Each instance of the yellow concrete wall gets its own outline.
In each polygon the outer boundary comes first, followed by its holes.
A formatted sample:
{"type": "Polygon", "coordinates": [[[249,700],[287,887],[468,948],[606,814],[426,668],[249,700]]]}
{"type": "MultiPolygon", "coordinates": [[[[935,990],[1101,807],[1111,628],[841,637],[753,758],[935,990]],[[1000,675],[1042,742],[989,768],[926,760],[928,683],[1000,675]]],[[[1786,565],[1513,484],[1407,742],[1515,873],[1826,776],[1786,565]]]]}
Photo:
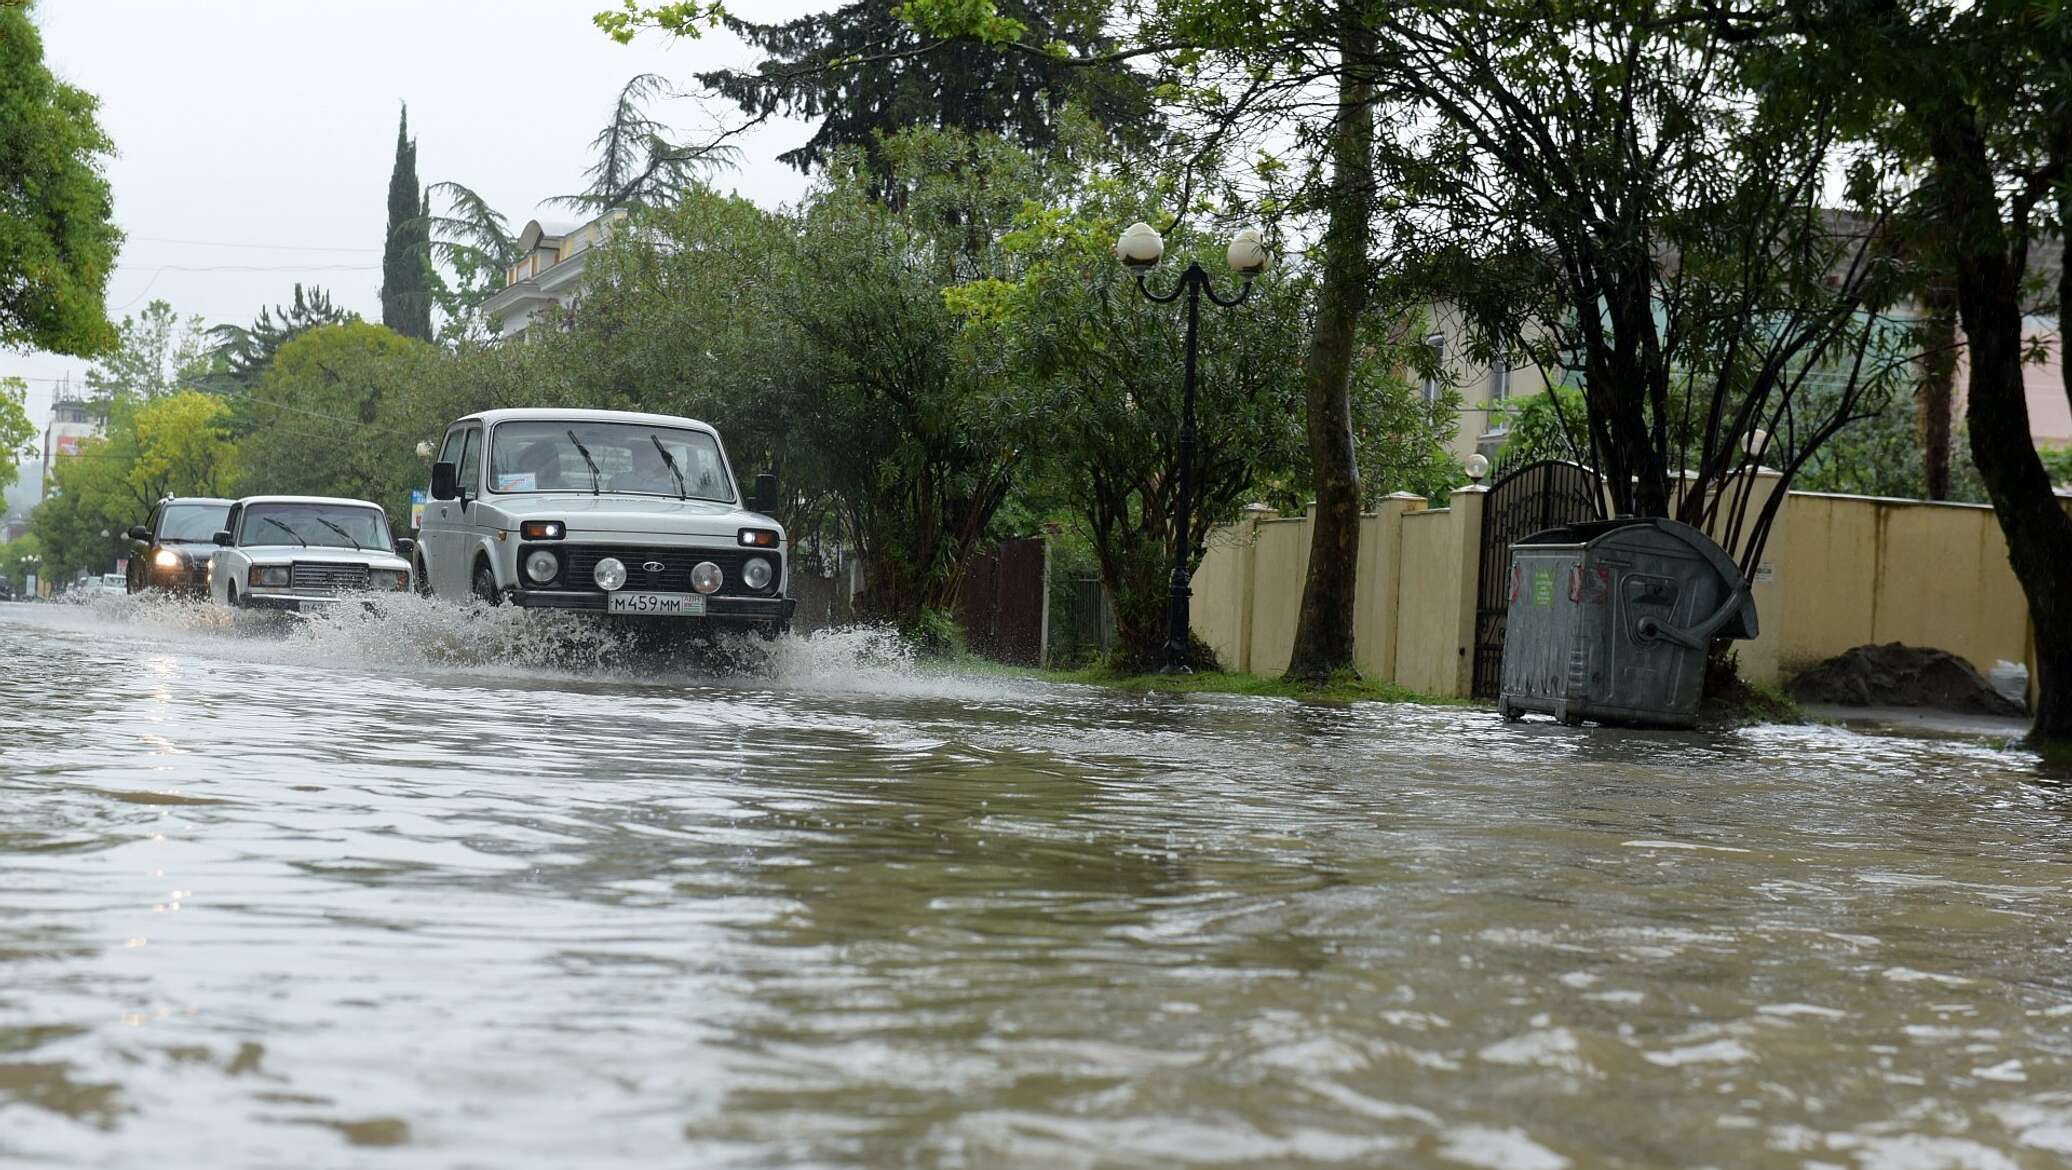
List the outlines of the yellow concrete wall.
{"type": "Polygon", "coordinates": [[[1251,637],[1248,658],[1251,673],[1273,675],[1284,673],[1290,660],[1306,571],[1310,540],[1309,518],[1305,517],[1266,520],[1259,524],[1253,554],[1251,637]]]}
{"type": "Polygon", "coordinates": [[[1942,649],[1964,657],[1983,673],[1999,660],[2022,661],[2028,637],[2026,602],[2009,564],[2004,539],[1990,507],[1803,493],[1790,495],[1783,556],[1778,561],[1784,596],[1778,662],[1785,677],[1858,645],[1892,642],[1942,649]]]}
{"type": "Polygon", "coordinates": [[[1414,690],[1439,694],[1452,694],[1457,676],[1457,616],[1462,595],[1460,527],[1450,507],[1406,514],[1401,523],[1399,607],[1395,681],[1414,690]]]}
{"type": "Polygon", "coordinates": [[[1193,574],[1190,616],[1194,632],[1213,649],[1220,664],[1227,670],[1248,671],[1250,666],[1244,655],[1245,621],[1249,597],[1246,585],[1251,573],[1254,524],[1248,520],[1238,524],[1220,527],[1211,531],[1202,562],[1193,574]]]}
{"type": "MultiPolygon", "coordinates": [[[[1792,492],[1773,532],[1754,588],[1762,637],[1740,648],[1743,672],[1754,680],[1777,681],[1855,646],[1896,641],[1951,651],[1986,672],[1999,660],[2023,661],[2030,637],[2026,603],[2007,561],[2004,539],[1989,507],[1792,492]]],[[[1357,664],[1365,675],[1437,695],[1466,695],[1471,685],[1474,604],[1483,488],[1456,491],[1447,508],[1429,509],[1419,497],[1394,496],[1362,520],[1355,636],[1357,664]]],[[[1310,517],[1251,519],[1216,531],[1195,582],[1194,626],[1228,668],[1267,675],[1284,672],[1291,653],[1310,544],[1310,517]]]]}

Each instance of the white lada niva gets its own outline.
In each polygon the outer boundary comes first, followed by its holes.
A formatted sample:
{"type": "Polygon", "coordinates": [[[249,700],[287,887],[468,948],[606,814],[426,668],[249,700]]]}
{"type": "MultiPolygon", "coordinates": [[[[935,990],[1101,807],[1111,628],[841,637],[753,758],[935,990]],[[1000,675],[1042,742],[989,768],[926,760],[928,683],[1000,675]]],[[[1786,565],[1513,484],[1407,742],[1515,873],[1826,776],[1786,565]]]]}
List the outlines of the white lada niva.
{"type": "Polygon", "coordinates": [[[776,509],[776,477],[759,475],[754,502],[745,503],[716,430],[696,420],[662,415],[574,409],[503,409],[471,415],[449,424],[439,448],[414,558],[421,586],[439,597],[473,597],[492,604],[585,611],[681,624],[687,633],[746,628],[772,638],[788,629],[796,601],[786,596],[785,534],[769,514],[776,509]]]}

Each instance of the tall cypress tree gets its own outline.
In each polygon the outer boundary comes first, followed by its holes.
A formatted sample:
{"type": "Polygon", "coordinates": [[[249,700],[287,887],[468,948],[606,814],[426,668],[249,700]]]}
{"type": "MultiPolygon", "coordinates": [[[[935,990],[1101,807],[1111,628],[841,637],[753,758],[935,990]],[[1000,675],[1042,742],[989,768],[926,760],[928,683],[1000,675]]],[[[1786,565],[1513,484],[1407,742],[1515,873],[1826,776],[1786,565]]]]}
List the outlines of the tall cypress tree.
{"type": "Polygon", "coordinates": [[[387,232],[385,237],[381,296],[383,324],[403,335],[431,341],[431,298],[426,269],[429,259],[423,242],[428,230],[423,217],[424,193],[417,179],[415,142],[408,137],[407,104],[400,117],[395,159],[388,192],[387,232]]]}

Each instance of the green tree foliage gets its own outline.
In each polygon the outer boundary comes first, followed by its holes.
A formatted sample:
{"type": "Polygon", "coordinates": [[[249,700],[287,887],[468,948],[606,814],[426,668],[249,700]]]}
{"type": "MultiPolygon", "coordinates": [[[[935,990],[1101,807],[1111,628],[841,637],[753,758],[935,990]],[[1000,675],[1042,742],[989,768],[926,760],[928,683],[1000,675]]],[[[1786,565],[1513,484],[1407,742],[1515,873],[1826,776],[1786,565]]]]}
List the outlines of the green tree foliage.
{"type": "Polygon", "coordinates": [[[400,114],[397,142],[387,200],[387,230],[383,244],[382,323],[404,336],[430,341],[432,298],[428,269],[430,252],[427,197],[417,178],[416,143],[408,136],[407,105],[400,114]]]}
{"type": "Polygon", "coordinates": [[[845,148],[865,151],[874,174],[889,175],[891,160],[880,151],[879,140],[917,126],[996,134],[1030,151],[1047,151],[1057,140],[1067,104],[1082,110],[1121,141],[1142,146],[1158,123],[1146,81],[1120,59],[1098,64],[1070,64],[1064,57],[1105,55],[1117,46],[1107,26],[1113,5],[1106,0],[1003,0],[962,9],[984,8],[980,25],[1007,43],[1042,45],[1041,50],[1003,52],[959,35],[968,26],[945,18],[961,15],[899,0],[853,0],[829,11],[769,24],[747,18],[748,7],[706,3],[639,5],[601,14],[598,23],[624,41],[639,27],[657,27],[679,35],[693,35],[718,23],[769,55],[754,71],[722,70],[699,74],[698,81],[758,121],[776,113],[820,122],[809,141],[778,158],[803,172],[826,166],[845,148]]]}
{"type": "Polygon", "coordinates": [[[115,332],[115,343],[97,358],[84,376],[91,400],[106,417],[119,403],[148,401],[163,397],[213,371],[215,360],[208,345],[209,332],[200,316],[181,318],[168,302],[154,299],[136,316],[126,316],[115,332]]]}
{"type": "Polygon", "coordinates": [[[18,477],[20,460],[35,454],[34,442],[38,433],[26,410],[27,383],[20,378],[0,377],[0,490],[12,485],[18,477]]]}
{"type": "Polygon", "coordinates": [[[315,327],[283,344],[249,399],[260,425],[241,444],[241,491],[342,496],[377,501],[394,515],[407,514],[409,488],[422,485],[425,468],[414,447],[430,428],[411,430],[397,424],[437,356],[435,348],[372,323],[355,322],[315,327]]]}
{"type": "Polygon", "coordinates": [[[198,391],[177,390],[149,400],[125,397],[114,401],[105,437],[83,441],[78,454],[58,459],[48,473],[54,490],[30,517],[46,559],[45,576],[54,581],[70,580],[80,574],[112,571],[114,559],[128,554],[123,532],[144,520],[155,502],[167,495],[223,495],[236,477],[236,451],[229,432],[230,411],[224,400],[198,391]]]}
{"type": "Polygon", "coordinates": [[[228,324],[216,326],[207,331],[223,373],[245,390],[257,384],[282,344],[315,327],[359,320],[357,313],[335,307],[327,291],[313,285],[306,288],[299,282],[294,285],[291,305],[264,307],[249,327],[228,324]]]}
{"type": "Polygon", "coordinates": [[[29,575],[42,572],[41,565],[43,554],[42,542],[33,531],[11,541],[0,544],[0,579],[8,582],[18,596],[26,594],[29,575]]]}
{"type": "Polygon", "coordinates": [[[112,221],[112,196],[101,167],[114,148],[96,121],[97,101],[93,95],[57,80],[44,65],[41,40],[23,4],[0,4],[0,348],[28,347],[83,356],[97,352],[113,340],[104,309],[106,286],[122,236],[112,221]]]}

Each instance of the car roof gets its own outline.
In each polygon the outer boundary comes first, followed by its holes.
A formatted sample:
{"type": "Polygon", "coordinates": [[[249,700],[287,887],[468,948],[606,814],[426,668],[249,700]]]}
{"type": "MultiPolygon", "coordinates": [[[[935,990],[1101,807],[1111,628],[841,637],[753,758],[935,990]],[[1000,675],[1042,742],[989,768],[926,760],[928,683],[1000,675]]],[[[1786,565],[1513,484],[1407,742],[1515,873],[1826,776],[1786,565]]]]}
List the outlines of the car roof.
{"type": "Polygon", "coordinates": [[[243,497],[235,502],[239,504],[249,505],[259,503],[315,504],[358,507],[380,509],[380,505],[366,500],[332,497],[289,495],[256,495],[243,497]]]}
{"type": "Polygon", "coordinates": [[[219,505],[228,506],[236,503],[234,499],[211,497],[191,497],[177,496],[163,499],[159,502],[159,506],[179,505],[219,505]]]}
{"type": "Polygon", "coordinates": [[[698,429],[716,435],[716,430],[702,421],[682,416],[624,411],[570,408],[505,408],[479,412],[460,419],[455,422],[480,422],[492,426],[503,422],[532,421],[605,422],[624,422],[642,425],[698,429]]]}

